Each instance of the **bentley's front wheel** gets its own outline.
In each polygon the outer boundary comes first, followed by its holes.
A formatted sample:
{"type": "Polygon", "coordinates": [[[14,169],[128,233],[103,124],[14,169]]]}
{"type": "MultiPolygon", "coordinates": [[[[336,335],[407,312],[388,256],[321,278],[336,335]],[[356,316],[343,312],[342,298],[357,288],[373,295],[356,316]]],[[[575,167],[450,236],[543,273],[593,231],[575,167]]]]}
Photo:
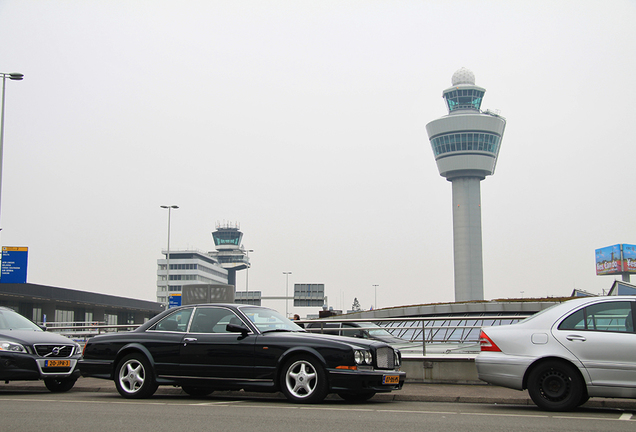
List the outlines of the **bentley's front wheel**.
{"type": "Polygon", "coordinates": [[[281,376],[281,390],[289,401],[297,403],[319,403],[327,396],[328,388],[326,374],[321,364],[314,358],[308,355],[304,355],[295,357],[286,362],[283,368],[281,376]]]}
{"type": "Polygon", "coordinates": [[[116,387],[121,396],[134,399],[147,398],[153,395],[158,387],[154,378],[151,364],[144,355],[135,353],[124,357],[119,363],[116,369],[115,381],[116,387]]]}

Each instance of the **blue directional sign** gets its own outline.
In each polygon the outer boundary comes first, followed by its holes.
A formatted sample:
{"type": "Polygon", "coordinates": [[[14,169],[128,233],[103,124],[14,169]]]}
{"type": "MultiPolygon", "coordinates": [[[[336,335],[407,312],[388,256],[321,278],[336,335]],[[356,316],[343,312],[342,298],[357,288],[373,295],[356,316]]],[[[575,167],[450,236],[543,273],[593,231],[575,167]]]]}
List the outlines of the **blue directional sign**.
{"type": "Polygon", "coordinates": [[[28,247],[14,247],[2,246],[2,255],[1,270],[0,283],[26,283],[27,277],[28,247]]]}
{"type": "Polygon", "coordinates": [[[177,307],[182,305],[182,297],[181,293],[174,293],[169,295],[169,308],[177,307]]]}

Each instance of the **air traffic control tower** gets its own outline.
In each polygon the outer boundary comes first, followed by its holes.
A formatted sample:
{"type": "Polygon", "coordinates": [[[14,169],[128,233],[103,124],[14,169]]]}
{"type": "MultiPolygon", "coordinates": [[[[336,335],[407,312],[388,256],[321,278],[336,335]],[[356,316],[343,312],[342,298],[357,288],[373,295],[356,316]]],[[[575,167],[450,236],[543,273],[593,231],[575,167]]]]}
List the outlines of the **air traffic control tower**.
{"type": "Polygon", "coordinates": [[[236,287],[236,272],[251,267],[247,251],[241,244],[243,235],[237,223],[234,225],[229,223],[223,224],[217,223],[216,230],[212,234],[216,249],[216,251],[209,252],[209,255],[217,259],[222,268],[228,269],[228,284],[236,287]]]}
{"type": "Polygon", "coordinates": [[[476,86],[474,74],[466,68],[462,68],[452,75],[452,86],[442,92],[449,114],[427,124],[426,128],[440,174],[452,183],[455,301],[484,300],[483,277],[480,183],[485,177],[494,173],[498,155],[506,123],[505,119],[494,113],[487,111],[481,111],[481,103],[485,92],[484,88],[476,86]]]}

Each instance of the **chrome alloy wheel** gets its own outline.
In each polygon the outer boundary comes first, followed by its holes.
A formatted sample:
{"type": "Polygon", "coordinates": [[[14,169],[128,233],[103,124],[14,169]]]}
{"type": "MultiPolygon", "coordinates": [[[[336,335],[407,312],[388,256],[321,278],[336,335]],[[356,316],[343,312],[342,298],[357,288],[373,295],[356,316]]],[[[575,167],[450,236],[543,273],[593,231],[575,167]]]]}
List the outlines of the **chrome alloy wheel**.
{"type": "Polygon", "coordinates": [[[317,372],[314,367],[309,361],[303,360],[298,360],[288,367],[286,374],[285,381],[286,387],[290,394],[297,398],[302,399],[310,397],[314,392],[318,383],[317,372]]]}
{"type": "Polygon", "coordinates": [[[125,393],[133,394],[137,393],[143,386],[146,379],[146,372],[142,363],[138,360],[134,358],[131,358],[124,363],[119,369],[119,377],[118,377],[120,386],[125,393]]]}

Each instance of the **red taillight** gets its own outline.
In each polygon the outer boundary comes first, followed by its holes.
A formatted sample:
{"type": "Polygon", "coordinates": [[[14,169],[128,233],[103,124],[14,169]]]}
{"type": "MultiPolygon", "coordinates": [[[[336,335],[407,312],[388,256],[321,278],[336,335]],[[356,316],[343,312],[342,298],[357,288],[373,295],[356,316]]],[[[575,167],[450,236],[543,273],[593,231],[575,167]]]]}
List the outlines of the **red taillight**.
{"type": "Polygon", "coordinates": [[[479,341],[480,343],[480,350],[483,351],[501,352],[501,350],[486,334],[483,330],[480,333],[479,341]]]}

